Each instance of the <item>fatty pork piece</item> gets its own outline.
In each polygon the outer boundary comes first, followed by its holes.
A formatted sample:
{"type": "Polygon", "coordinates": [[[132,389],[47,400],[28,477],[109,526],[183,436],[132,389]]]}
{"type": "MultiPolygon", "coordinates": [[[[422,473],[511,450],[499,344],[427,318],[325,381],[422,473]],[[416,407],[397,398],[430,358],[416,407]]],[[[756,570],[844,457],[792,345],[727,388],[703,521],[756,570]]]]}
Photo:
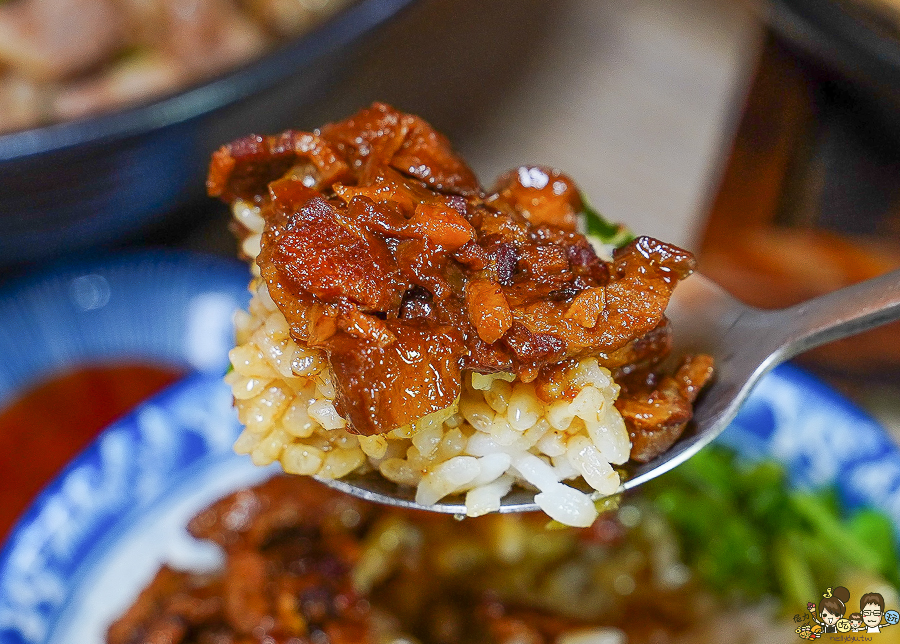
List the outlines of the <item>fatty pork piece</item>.
{"type": "Polygon", "coordinates": [[[369,604],[353,588],[350,574],[360,555],[359,535],[344,524],[348,515],[359,525],[366,525],[372,507],[328,492],[299,479],[278,476],[261,485],[233,493],[215,503],[192,519],[187,529],[193,536],[219,544],[225,552],[225,568],[219,573],[207,574],[183,572],[164,566],[132,606],[108,628],[107,644],[219,642],[225,643],[326,641],[335,644],[363,644],[377,640],[369,604]]]}
{"type": "Polygon", "coordinates": [[[451,405],[461,392],[460,371],[511,372],[527,383],[544,369],[570,359],[598,355],[602,366],[614,369],[633,363],[657,364],[668,350],[669,331],[663,314],[675,285],[694,270],[691,253],[645,236],[618,250],[611,262],[602,261],[575,225],[583,206],[574,182],[557,171],[525,166],[502,177],[493,191],[485,191],[445,139],[419,118],[378,103],[349,119],[310,133],[289,132],[273,137],[249,136],[222,147],[214,156],[208,184],[210,193],[230,203],[238,198],[258,205],[266,222],[257,263],[270,294],[287,319],[294,340],[326,351],[337,388],[336,407],[356,433],[371,435],[386,432],[451,405]]]}

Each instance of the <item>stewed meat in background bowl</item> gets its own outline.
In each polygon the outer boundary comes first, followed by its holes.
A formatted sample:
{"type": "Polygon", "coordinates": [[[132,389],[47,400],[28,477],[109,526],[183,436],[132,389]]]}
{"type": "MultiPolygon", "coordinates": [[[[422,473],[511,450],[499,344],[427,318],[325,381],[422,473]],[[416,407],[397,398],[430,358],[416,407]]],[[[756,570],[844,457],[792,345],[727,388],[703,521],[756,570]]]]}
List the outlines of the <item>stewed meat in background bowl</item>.
{"type": "Polygon", "coordinates": [[[9,0],[0,5],[0,227],[0,266],[43,259],[131,238],[159,222],[164,215],[201,199],[209,153],[224,141],[246,132],[248,124],[261,133],[296,124],[300,112],[327,89],[365,34],[397,13],[412,0],[245,0],[158,0],[148,3],[125,0],[9,0]]]}

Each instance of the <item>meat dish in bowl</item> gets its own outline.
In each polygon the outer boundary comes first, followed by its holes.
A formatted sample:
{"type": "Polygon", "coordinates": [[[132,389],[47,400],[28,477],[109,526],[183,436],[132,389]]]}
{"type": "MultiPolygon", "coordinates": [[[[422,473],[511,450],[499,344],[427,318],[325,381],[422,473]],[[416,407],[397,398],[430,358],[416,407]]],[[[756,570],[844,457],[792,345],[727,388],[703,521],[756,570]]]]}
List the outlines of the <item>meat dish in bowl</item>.
{"type": "MultiPolygon", "coordinates": [[[[271,51],[231,69],[145,102],[74,120],[59,121],[27,129],[0,133],[0,222],[5,233],[0,238],[0,266],[42,259],[131,239],[154,226],[159,227],[174,210],[196,204],[203,199],[202,183],[209,154],[223,141],[242,134],[249,123],[261,129],[280,129],[297,120],[298,109],[311,103],[326,90],[347,63],[364,35],[408,6],[411,0],[358,0],[348,4],[303,35],[290,38],[271,51]]],[[[138,52],[126,51],[122,64],[136,64],[138,52]]],[[[11,11],[28,0],[4,3],[2,9],[11,11]]],[[[155,3],[122,3],[150,8],[155,3]]]]}

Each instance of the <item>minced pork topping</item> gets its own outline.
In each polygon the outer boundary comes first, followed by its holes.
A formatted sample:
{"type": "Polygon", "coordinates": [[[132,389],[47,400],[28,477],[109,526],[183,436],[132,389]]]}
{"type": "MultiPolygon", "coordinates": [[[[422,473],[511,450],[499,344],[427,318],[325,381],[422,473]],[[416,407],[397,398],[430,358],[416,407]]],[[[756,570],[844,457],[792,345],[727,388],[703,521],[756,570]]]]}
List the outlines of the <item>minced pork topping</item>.
{"type": "Polygon", "coordinates": [[[693,397],[712,372],[708,358],[687,358],[673,376],[661,376],[653,370],[669,352],[671,333],[664,313],[673,288],[694,270],[695,261],[690,252],[649,237],[639,237],[603,261],[577,226],[584,205],[573,181],[556,170],[525,165],[501,177],[492,190],[485,190],[445,138],[422,119],[376,103],[348,119],[311,132],[288,131],[276,136],[247,136],[224,146],[214,154],[208,181],[209,193],[227,202],[242,200],[258,206],[265,222],[257,265],[273,299],[283,314],[297,343],[325,350],[336,387],[336,407],[353,432],[366,435],[382,434],[450,406],[460,395],[462,369],[480,373],[510,372],[549,396],[566,364],[591,355],[621,379],[622,395],[617,403],[632,433],[632,457],[647,461],[672,443],[690,417],[693,397]]]}

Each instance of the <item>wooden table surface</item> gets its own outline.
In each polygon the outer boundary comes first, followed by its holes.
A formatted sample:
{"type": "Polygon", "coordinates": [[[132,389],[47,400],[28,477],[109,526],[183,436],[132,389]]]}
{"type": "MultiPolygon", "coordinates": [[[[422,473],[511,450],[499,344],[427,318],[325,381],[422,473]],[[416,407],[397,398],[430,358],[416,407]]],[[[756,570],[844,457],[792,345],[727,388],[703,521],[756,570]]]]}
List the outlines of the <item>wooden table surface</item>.
{"type": "MultiPolygon", "coordinates": [[[[770,33],[766,38],[725,167],[706,221],[698,250],[702,271],[741,299],[762,308],[781,308],[900,267],[900,118],[889,122],[868,92],[798,52],[778,36],[770,33]]],[[[832,343],[799,357],[797,361],[874,414],[900,439],[900,323],[894,323],[849,339],[832,343]]]]}
{"type": "MultiPolygon", "coordinates": [[[[723,176],[706,221],[699,248],[701,270],[745,302],[764,308],[784,307],[900,267],[900,136],[894,137],[861,102],[839,86],[839,80],[801,58],[777,37],[769,34],[753,80],[723,176]]],[[[817,350],[804,358],[806,364],[851,376],[900,378],[900,322],[817,350]]]]}

